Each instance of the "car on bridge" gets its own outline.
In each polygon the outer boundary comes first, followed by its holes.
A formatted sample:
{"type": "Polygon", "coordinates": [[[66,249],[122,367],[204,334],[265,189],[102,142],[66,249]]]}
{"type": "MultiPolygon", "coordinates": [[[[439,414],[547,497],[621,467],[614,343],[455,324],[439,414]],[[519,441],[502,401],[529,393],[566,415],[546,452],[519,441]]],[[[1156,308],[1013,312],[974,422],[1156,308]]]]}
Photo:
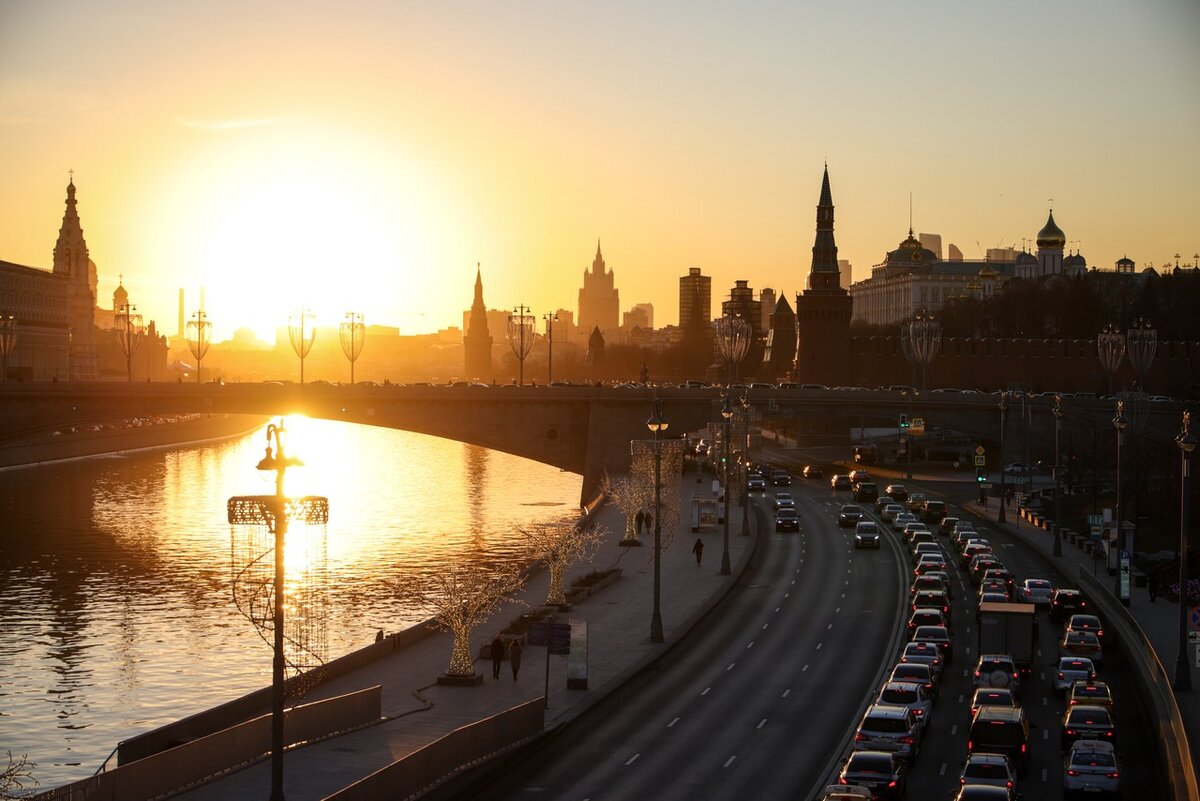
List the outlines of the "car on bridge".
{"type": "Polygon", "coordinates": [[[794,497],[789,492],[777,492],[773,500],[773,509],[778,510],[788,508],[794,509],[796,505],[794,497]]]}
{"type": "Polygon", "coordinates": [[[1061,749],[1066,750],[1077,740],[1093,740],[1110,743],[1115,746],[1117,734],[1110,710],[1106,707],[1094,705],[1067,706],[1062,719],[1060,738],[1061,749]]]}
{"type": "Polygon", "coordinates": [[[747,490],[753,492],[761,492],[766,490],[766,483],[764,478],[761,474],[753,473],[747,477],[747,490]]]}
{"type": "Polygon", "coordinates": [[[861,502],[874,501],[878,496],[877,486],[871,482],[864,481],[855,485],[853,492],[854,499],[861,502]]]}
{"type": "Polygon", "coordinates": [[[891,752],[875,751],[853,751],[847,759],[838,777],[839,784],[868,787],[873,799],[904,799],[906,789],[907,767],[904,760],[891,752]]]}
{"type": "MultiPolygon", "coordinates": [[[[771,472],[771,482],[773,486],[791,486],[791,476],[787,470],[780,469],[776,469],[771,472]]],[[[809,477],[806,473],[805,478],[809,477]]]]}

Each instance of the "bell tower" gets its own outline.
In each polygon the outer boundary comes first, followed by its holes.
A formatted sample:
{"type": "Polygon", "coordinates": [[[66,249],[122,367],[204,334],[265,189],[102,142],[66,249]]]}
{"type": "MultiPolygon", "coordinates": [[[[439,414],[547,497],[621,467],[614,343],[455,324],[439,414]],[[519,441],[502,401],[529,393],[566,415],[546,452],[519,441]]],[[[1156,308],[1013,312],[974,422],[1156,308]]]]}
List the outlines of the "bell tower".
{"type": "Polygon", "coordinates": [[[65,276],[68,280],[67,302],[68,320],[70,329],[69,372],[72,380],[95,380],[98,376],[98,364],[95,346],[95,323],[96,289],[95,267],[90,258],[77,210],[76,191],[72,175],[67,190],[66,209],[53,254],[53,274],[65,276]]]}
{"type": "Polygon", "coordinates": [[[816,232],[806,290],[796,295],[797,338],[795,381],[835,386],[849,384],[849,328],[853,301],[841,284],[834,230],[834,208],[826,164],[816,216],[816,232]]]}

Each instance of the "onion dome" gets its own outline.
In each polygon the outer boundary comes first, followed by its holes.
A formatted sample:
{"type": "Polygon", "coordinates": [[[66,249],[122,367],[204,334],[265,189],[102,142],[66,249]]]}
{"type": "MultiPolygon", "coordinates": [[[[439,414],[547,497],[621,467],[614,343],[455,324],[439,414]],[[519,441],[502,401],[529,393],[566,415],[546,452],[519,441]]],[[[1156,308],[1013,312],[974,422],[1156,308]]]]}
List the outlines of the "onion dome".
{"type": "Polygon", "coordinates": [[[978,275],[980,279],[985,281],[990,280],[994,280],[998,274],[989,266],[985,265],[980,271],[978,275]]]}
{"type": "Polygon", "coordinates": [[[1046,224],[1038,233],[1036,242],[1039,248],[1056,249],[1061,249],[1065,247],[1066,243],[1066,237],[1062,230],[1055,224],[1052,211],[1051,211],[1046,224]]]}
{"type": "Polygon", "coordinates": [[[1077,252],[1074,254],[1066,256],[1063,260],[1063,267],[1082,267],[1086,268],[1086,259],[1077,252]]]}

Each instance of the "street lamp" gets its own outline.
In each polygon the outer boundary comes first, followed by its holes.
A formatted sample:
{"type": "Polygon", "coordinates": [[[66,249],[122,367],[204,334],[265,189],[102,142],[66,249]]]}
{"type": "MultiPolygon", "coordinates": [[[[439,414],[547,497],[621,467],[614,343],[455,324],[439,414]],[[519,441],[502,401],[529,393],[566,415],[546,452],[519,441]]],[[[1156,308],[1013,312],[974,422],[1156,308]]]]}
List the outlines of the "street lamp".
{"type": "MultiPolygon", "coordinates": [[[[932,314],[923,309],[902,327],[901,345],[903,353],[910,366],[910,387],[906,392],[908,404],[907,417],[908,425],[911,426],[913,398],[917,392],[915,378],[915,368],[919,364],[922,371],[921,392],[927,388],[927,367],[940,349],[941,327],[932,314]]],[[[903,433],[906,456],[906,479],[912,480],[912,453],[913,436],[910,428],[903,433]]]]}
{"type": "Polygon", "coordinates": [[[339,336],[342,349],[350,363],[350,383],[353,387],[355,381],[354,370],[356,361],[361,354],[365,343],[365,327],[363,314],[351,311],[346,313],[344,321],[339,324],[339,336]]]}
{"type": "Polygon", "coordinates": [[[1060,444],[1061,424],[1063,413],[1061,405],[1063,396],[1057,392],[1054,398],[1052,410],[1055,420],[1055,460],[1054,464],[1055,500],[1054,538],[1052,555],[1058,557],[1063,556],[1061,531],[1062,525],[1062,508],[1061,459],[1061,448],[1060,444]]]}
{"type": "Polygon", "coordinates": [[[1129,354],[1130,361],[1137,376],[1137,388],[1139,392],[1145,392],[1145,377],[1155,357],[1157,342],[1157,331],[1148,320],[1139,317],[1126,334],[1126,348],[1129,354]]]}
{"type": "Polygon", "coordinates": [[[742,460],[742,467],[740,474],[742,489],[741,495],[742,499],[742,527],[741,536],[749,536],[749,516],[748,512],[749,502],[748,475],[749,466],[750,436],[749,426],[751,414],[751,407],[747,395],[743,394],[741,401],[741,411],[740,415],[744,433],[744,448],[742,460]]]}
{"type": "Polygon", "coordinates": [[[193,314],[193,318],[186,323],[186,337],[189,349],[197,363],[197,383],[201,383],[201,366],[202,360],[209,350],[211,339],[211,330],[212,324],[204,310],[199,310],[193,314]]]}
{"type": "Polygon", "coordinates": [[[510,345],[519,363],[519,385],[523,387],[523,363],[534,345],[534,337],[535,317],[530,313],[530,309],[523,305],[518,305],[509,316],[507,322],[507,335],[510,345]]]}
{"type": "Polygon", "coordinates": [[[143,326],[143,316],[135,311],[137,307],[125,302],[118,310],[114,318],[117,328],[118,339],[127,362],[127,371],[128,381],[132,383],[132,358],[140,342],[143,326]]]}
{"type": "Polygon", "coordinates": [[[1189,430],[1193,412],[1183,411],[1183,428],[1174,443],[1180,448],[1180,643],[1180,652],[1175,661],[1175,689],[1192,689],[1192,668],[1188,662],[1187,652],[1188,644],[1188,470],[1188,459],[1196,448],[1196,439],[1189,430]]]}
{"type": "Polygon", "coordinates": [[[546,330],[548,346],[548,371],[547,384],[552,383],[553,333],[553,323],[559,321],[559,316],[555,313],[547,313],[543,316],[546,326],[546,330]]]}
{"type": "Polygon", "coordinates": [[[729,445],[730,439],[730,420],[733,414],[733,410],[730,406],[728,392],[724,392],[723,397],[723,403],[721,413],[723,420],[722,443],[722,451],[721,456],[723,464],[722,477],[724,495],[723,536],[723,551],[720,575],[731,575],[729,548],[730,489],[728,485],[729,459],[730,451],[729,445]]]}
{"type": "Polygon", "coordinates": [[[6,382],[8,377],[8,358],[15,346],[17,331],[17,321],[15,315],[0,315],[0,354],[3,358],[3,372],[1,380],[6,382]]]}
{"type": "Polygon", "coordinates": [[[1000,491],[999,508],[997,521],[1000,525],[1006,523],[1006,502],[1007,498],[1006,487],[1006,478],[1004,466],[1004,458],[1006,434],[1006,413],[1008,406],[1009,391],[1001,390],[998,406],[1000,414],[1000,439],[998,463],[1000,470],[1000,491]]]}
{"type": "Polygon", "coordinates": [[[292,346],[300,361],[300,385],[304,385],[304,361],[311,349],[315,341],[316,329],[313,323],[315,316],[311,311],[302,307],[289,317],[288,332],[292,346]]]}
{"type": "Polygon", "coordinates": [[[733,383],[734,365],[742,360],[748,351],[752,336],[752,329],[748,321],[742,317],[736,316],[730,311],[715,321],[714,325],[717,344],[720,352],[727,366],[727,387],[733,383]]]}
{"type": "Polygon", "coordinates": [[[1116,493],[1115,514],[1117,557],[1115,594],[1123,605],[1129,606],[1129,596],[1127,579],[1123,581],[1125,541],[1125,534],[1122,524],[1122,493],[1121,456],[1124,432],[1128,426],[1128,421],[1124,415],[1124,400],[1118,400],[1116,410],[1116,414],[1112,422],[1117,434],[1116,465],[1116,493]]]}
{"type": "Polygon", "coordinates": [[[667,430],[669,424],[662,414],[661,400],[655,398],[652,415],[647,422],[647,426],[653,434],[653,444],[655,460],[654,533],[654,565],[653,606],[650,638],[652,643],[660,643],[664,641],[662,620],[660,606],[660,593],[661,575],[660,571],[662,511],[661,504],[661,475],[662,445],[659,439],[659,433],[667,430]]]}
{"type": "Polygon", "coordinates": [[[1125,355],[1125,339],[1117,327],[1109,323],[1097,337],[1097,351],[1103,368],[1107,377],[1107,391],[1111,396],[1113,389],[1113,379],[1125,355]]]}

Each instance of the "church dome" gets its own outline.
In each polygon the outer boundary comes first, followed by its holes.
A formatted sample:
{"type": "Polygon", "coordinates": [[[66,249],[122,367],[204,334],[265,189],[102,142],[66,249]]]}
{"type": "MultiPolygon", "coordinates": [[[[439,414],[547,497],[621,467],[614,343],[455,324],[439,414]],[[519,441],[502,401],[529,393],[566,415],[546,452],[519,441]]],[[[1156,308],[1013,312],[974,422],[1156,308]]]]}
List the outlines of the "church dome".
{"type": "Polygon", "coordinates": [[[1135,266],[1135,262],[1127,257],[1123,257],[1117,261],[1116,264],[1118,268],[1128,268],[1132,270],[1135,266]]]}
{"type": "Polygon", "coordinates": [[[908,237],[898,245],[897,249],[888,253],[885,259],[885,265],[891,267],[901,266],[906,267],[912,267],[931,263],[938,260],[937,256],[931,250],[924,248],[918,240],[914,238],[911,228],[908,237]]]}
{"type": "Polygon", "coordinates": [[[1037,244],[1038,248],[1059,249],[1065,248],[1066,238],[1062,230],[1056,225],[1051,211],[1046,224],[1037,235],[1037,244]]]}
{"type": "Polygon", "coordinates": [[[1075,266],[1086,267],[1086,259],[1078,253],[1066,256],[1063,260],[1063,267],[1071,267],[1075,266]]]}
{"type": "Polygon", "coordinates": [[[125,289],[122,284],[119,284],[113,294],[113,309],[116,310],[125,306],[128,302],[128,293],[125,289]]]}
{"type": "Polygon", "coordinates": [[[981,280],[995,280],[997,273],[991,267],[985,265],[980,271],[978,275],[981,280]]]}

